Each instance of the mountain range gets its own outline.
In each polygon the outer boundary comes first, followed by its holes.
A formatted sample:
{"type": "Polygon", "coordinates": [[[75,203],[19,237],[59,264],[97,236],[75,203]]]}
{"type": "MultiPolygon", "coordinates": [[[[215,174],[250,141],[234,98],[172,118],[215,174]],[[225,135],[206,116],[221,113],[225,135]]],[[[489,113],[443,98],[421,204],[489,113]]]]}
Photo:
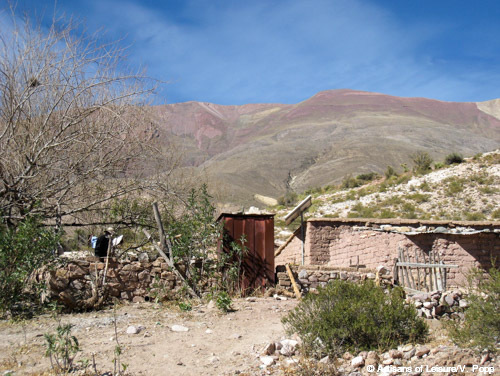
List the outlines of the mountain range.
{"type": "Polygon", "coordinates": [[[184,165],[204,173],[213,186],[221,192],[225,202],[247,205],[256,203],[256,195],[277,198],[290,189],[300,192],[308,188],[338,183],[345,175],[372,172],[382,173],[389,164],[399,170],[402,163],[411,166],[411,154],[421,151],[427,152],[436,160],[442,160],[445,155],[455,151],[467,156],[496,149],[500,146],[500,99],[483,102],[456,103],[422,98],[404,98],[375,93],[342,89],[321,92],[298,104],[251,104],[231,106],[200,102],[188,102],[151,107],[155,141],[161,144],[174,143],[184,158],[184,165]]]}

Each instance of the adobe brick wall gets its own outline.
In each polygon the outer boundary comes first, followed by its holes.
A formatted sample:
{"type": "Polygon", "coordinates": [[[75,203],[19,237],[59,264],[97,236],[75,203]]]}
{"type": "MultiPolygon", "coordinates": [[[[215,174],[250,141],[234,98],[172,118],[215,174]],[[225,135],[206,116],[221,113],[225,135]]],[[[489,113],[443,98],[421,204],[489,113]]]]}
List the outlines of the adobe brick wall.
{"type": "MultiPolygon", "coordinates": [[[[428,256],[430,251],[437,252],[444,263],[459,265],[459,269],[448,269],[447,281],[448,287],[464,285],[465,277],[472,266],[488,270],[491,265],[491,260],[495,259],[500,260],[500,239],[498,234],[492,233],[481,233],[470,235],[427,233],[415,235],[406,235],[399,233],[364,230],[355,230],[354,225],[364,225],[356,222],[313,219],[307,222],[305,249],[305,265],[321,265],[338,268],[355,267],[359,262],[360,266],[373,269],[380,265],[388,266],[391,271],[398,254],[398,248],[402,248],[413,257],[416,253],[421,261],[428,256]]],[[[275,259],[275,265],[283,265],[287,263],[301,264],[301,240],[296,236],[288,242],[275,259]]],[[[480,229],[486,227],[479,223],[476,227],[480,229]]],[[[405,222],[397,219],[398,225],[405,222]]],[[[409,221],[415,226],[419,222],[409,221]]]]}

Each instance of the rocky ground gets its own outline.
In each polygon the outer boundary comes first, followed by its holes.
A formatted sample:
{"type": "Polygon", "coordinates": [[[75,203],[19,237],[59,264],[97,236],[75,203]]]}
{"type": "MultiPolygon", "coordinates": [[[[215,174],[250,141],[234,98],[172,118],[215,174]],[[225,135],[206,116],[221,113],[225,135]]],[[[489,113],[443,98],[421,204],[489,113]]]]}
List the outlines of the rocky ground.
{"type": "Polygon", "coordinates": [[[280,319],[297,304],[296,300],[287,298],[253,297],[233,302],[234,311],[224,315],[214,307],[205,304],[196,306],[189,312],[182,312],[175,306],[161,306],[150,303],[120,305],[115,311],[111,309],[89,313],[55,316],[45,315],[28,321],[15,323],[6,321],[0,322],[0,375],[50,375],[50,361],[44,356],[45,348],[44,333],[53,333],[59,322],[74,324],[72,332],[78,339],[82,350],[75,360],[80,365],[87,361],[90,365],[86,370],[91,371],[93,356],[100,375],[110,374],[113,370],[114,351],[118,341],[122,349],[120,362],[127,365],[127,375],[275,375],[313,375],[312,370],[321,374],[369,375],[374,366],[379,375],[411,374],[416,375],[494,374],[500,370],[498,361],[486,355],[475,355],[470,351],[457,348],[450,343],[438,320],[428,320],[431,327],[431,336],[427,345],[408,345],[386,352],[364,352],[357,354],[345,354],[339,359],[325,358],[318,362],[305,360],[299,353],[300,341],[296,338],[286,336],[280,319]],[[458,367],[456,371],[452,368],[441,373],[431,367],[458,367]],[[418,366],[424,367],[422,372],[418,372],[418,366]],[[463,373],[458,365],[465,367],[463,373]]]}
{"type": "Polygon", "coordinates": [[[297,303],[293,300],[279,300],[272,298],[257,297],[237,300],[232,304],[234,311],[224,315],[217,308],[199,304],[188,312],[181,312],[177,306],[164,307],[150,303],[120,305],[115,313],[112,309],[89,313],[61,315],[56,318],[46,315],[22,323],[0,322],[0,375],[9,374],[5,371],[13,371],[11,375],[41,375],[50,368],[49,359],[44,356],[45,348],[44,333],[54,333],[59,319],[63,324],[70,323],[74,325],[72,333],[79,339],[81,350],[75,361],[92,361],[93,353],[99,373],[113,370],[113,361],[117,338],[122,348],[121,363],[128,365],[127,372],[134,375],[232,375],[237,373],[250,374],[255,371],[259,374],[261,362],[259,358],[263,348],[269,343],[286,337],[280,319],[287,312],[297,303]],[[117,336],[115,336],[115,316],[117,336]]]}

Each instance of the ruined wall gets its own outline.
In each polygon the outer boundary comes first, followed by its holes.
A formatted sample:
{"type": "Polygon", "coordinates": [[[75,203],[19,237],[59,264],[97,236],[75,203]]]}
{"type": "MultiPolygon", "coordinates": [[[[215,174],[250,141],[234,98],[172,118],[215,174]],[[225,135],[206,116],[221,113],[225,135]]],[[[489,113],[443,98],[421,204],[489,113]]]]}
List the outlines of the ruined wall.
{"type": "MultiPolygon", "coordinates": [[[[391,270],[398,255],[398,249],[404,249],[409,255],[417,255],[422,262],[432,250],[438,254],[443,263],[459,265],[459,269],[449,269],[447,277],[448,286],[460,286],[465,282],[465,276],[472,266],[488,270],[493,259],[500,259],[500,239],[498,233],[480,233],[464,235],[460,234],[424,232],[416,235],[407,235],[395,232],[371,231],[367,229],[361,229],[357,225],[363,223],[345,223],[341,221],[315,219],[307,222],[305,249],[305,265],[322,265],[336,268],[357,267],[373,269],[380,265],[388,266],[391,270]]],[[[300,264],[301,240],[296,238],[290,240],[277,256],[275,261],[276,265],[282,265],[287,262],[300,264]]],[[[399,224],[404,221],[398,220],[399,224]]]]}

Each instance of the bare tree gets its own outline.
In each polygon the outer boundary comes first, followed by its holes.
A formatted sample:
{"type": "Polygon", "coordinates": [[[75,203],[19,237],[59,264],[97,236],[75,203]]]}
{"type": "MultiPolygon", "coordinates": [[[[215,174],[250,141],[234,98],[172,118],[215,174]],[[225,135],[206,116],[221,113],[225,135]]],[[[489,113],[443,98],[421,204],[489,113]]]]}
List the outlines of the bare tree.
{"type": "MultiPolygon", "coordinates": [[[[146,180],[143,172],[148,157],[162,155],[152,149],[142,127],[140,132],[135,125],[145,121],[144,100],[155,90],[155,82],[141,73],[124,74],[123,59],[124,51],[118,43],[100,43],[98,38],[79,34],[72,23],[62,25],[55,21],[47,31],[33,26],[28,19],[17,23],[13,15],[13,27],[0,24],[0,210],[4,223],[14,223],[34,214],[57,221],[65,218],[81,220],[80,214],[102,209],[106,202],[153,186],[165,192],[171,188],[163,180],[152,181],[150,174],[146,180]]],[[[174,160],[161,161],[162,169],[171,173],[174,160]]]]}

